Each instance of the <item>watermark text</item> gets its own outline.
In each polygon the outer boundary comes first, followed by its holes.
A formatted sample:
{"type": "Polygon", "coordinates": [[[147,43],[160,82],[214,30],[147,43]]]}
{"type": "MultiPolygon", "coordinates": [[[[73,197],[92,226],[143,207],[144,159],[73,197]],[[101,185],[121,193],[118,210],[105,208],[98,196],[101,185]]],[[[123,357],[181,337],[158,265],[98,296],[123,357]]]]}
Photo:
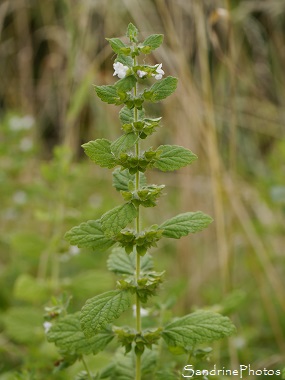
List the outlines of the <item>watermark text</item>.
{"type": "Polygon", "coordinates": [[[228,369],[224,367],[218,369],[215,364],[212,369],[195,369],[192,365],[188,365],[184,366],[183,372],[182,374],[183,378],[192,378],[196,376],[235,376],[240,379],[242,379],[251,376],[281,376],[281,370],[276,370],[264,368],[262,369],[253,369],[250,364],[246,365],[241,365],[236,369],[228,369]]]}

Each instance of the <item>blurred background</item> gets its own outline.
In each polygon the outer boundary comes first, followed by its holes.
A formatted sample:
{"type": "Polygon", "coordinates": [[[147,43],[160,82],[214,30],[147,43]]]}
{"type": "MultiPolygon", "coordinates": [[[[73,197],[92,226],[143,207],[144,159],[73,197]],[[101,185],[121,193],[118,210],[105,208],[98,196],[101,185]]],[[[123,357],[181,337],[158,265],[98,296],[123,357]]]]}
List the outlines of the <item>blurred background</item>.
{"type": "MultiPolygon", "coordinates": [[[[106,270],[106,255],[70,247],[62,237],[69,228],[89,219],[95,219],[122,200],[112,187],[111,172],[97,167],[84,157],[81,144],[96,138],[116,139],[120,134],[119,108],[102,103],[96,96],[92,84],[112,84],[114,55],[104,37],[119,37],[123,39],[128,23],[133,22],[141,32],[141,40],[152,33],[164,33],[164,44],[145,60],[151,63],[162,63],[166,74],[179,78],[178,90],[164,102],[147,108],[150,115],[163,115],[163,126],[151,140],[153,146],[172,143],[185,146],[198,155],[200,160],[176,173],[151,172],[148,176],[149,182],[166,184],[167,196],[161,198],[157,209],[148,209],[144,214],[145,225],[160,222],[181,212],[201,210],[214,217],[214,222],[207,230],[174,243],[162,242],[152,252],[159,270],[167,269],[166,283],[156,303],[169,305],[179,316],[202,306],[222,312],[232,318],[238,329],[236,336],[216,346],[213,361],[234,367],[241,363],[250,364],[256,368],[278,369],[285,366],[285,255],[285,34],[285,1],[280,0],[45,0],[2,0],[0,7],[0,214],[0,380],[21,379],[71,379],[74,372],[51,374],[58,355],[56,349],[45,341],[43,325],[44,306],[48,305],[50,298],[66,292],[73,295],[71,310],[79,310],[87,298],[113,287],[116,281],[106,270]]],[[[108,353],[100,357],[100,363],[108,360],[108,353]]]]}

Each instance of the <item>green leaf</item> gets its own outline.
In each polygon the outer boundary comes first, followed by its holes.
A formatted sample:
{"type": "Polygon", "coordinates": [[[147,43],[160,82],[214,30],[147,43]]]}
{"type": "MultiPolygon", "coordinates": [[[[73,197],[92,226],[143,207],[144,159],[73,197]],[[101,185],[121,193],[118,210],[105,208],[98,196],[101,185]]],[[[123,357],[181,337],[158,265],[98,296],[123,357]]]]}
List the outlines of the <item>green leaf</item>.
{"type": "MultiPolygon", "coordinates": [[[[134,252],[128,255],[123,248],[117,247],[112,250],[112,252],[108,259],[107,264],[108,270],[109,270],[117,274],[125,274],[134,275],[136,268],[136,255],[134,252]]],[[[141,257],[141,272],[149,271],[153,269],[153,261],[151,255],[147,254],[141,257]]]]}
{"type": "Polygon", "coordinates": [[[72,296],[73,298],[78,299],[83,299],[85,300],[94,296],[94,285],[96,282],[96,291],[98,294],[106,291],[107,290],[111,289],[114,283],[114,279],[112,273],[106,273],[106,271],[97,266],[97,269],[87,269],[80,271],[77,275],[73,276],[68,286],[68,291],[72,296]]]}
{"type": "MultiPolygon", "coordinates": [[[[134,110],[129,108],[125,106],[120,110],[119,114],[120,122],[121,120],[122,124],[130,124],[134,122],[134,110]]],[[[138,119],[141,120],[144,118],[145,114],[144,109],[138,111],[138,119]]]]}
{"type": "Polygon", "coordinates": [[[115,158],[111,151],[111,143],[109,140],[105,139],[96,139],[98,140],[90,141],[82,145],[86,154],[91,160],[97,164],[102,167],[111,168],[112,168],[117,165],[116,164],[115,158]]]}
{"type": "Polygon", "coordinates": [[[160,156],[154,165],[157,169],[164,171],[173,171],[190,164],[197,159],[197,156],[188,149],[180,146],[174,145],[162,145],[156,149],[161,152],[160,156]]]}
{"type": "Polygon", "coordinates": [[[95,89],[98,96],[102,101],[107,103],[109,104],[113,104],[118,105],[123,103],[119,96],[117,92],[117,88],[115,86],[111,85],[103,85],[101,86],[95,86],[95,89]]]}
{"type": "Polygon", "coordinates": [[[149,46],[151,49],[151,51],[156,49],[162,44],[164,36],[161,34],[155,34],[151,35],[144,40],[142,44],[144,46],[149,46]]]}
{"type": "Polygon", "coordinates": [[[178,376],[173,370],[169,369],[165,369],[158,371],[155,375],[155,380],[177,380],[178,376]]]}
{"type": "Polygon", "coordinates": [[[135,268],[133,267],[133,263],[128,254],[127,255],[125,251],[123,248],[117,247],[116,248],[112,250],[112,254],[109,257],[107,261],[107,269],[117,274],[128,274],[132,275],[134,272],[135,268]]]}
{"type": "Polygon", "coordinates": [[[79,317],[79,312],[74,314],[70,314],[62,318],[51,327],[47,334],[47,338],[49,342],[54,342],[56,346],[60,348],[63,352],[67,352],[70,354],[85,355],[92,354],[90,353],[96,354],[100,351],[104,350],[110,341],[114,338],[114,333],[110,330],[105,330],[89,338],[86,337],[81,329],[79,317]]]}
{"type": "MultiPolygon", "coordinates": [[[[109,380],[134,380],[135,376],[136,356],[134,351],[125,354],[123,350],[118,350],[114,356],[114,362],[115,366],[111,376],[109,380]]],[[[152,350],[146,349],[142,355],[141,360],[141,370],[143,379],[150,379],[155,372],[158,358],[157,350],[153,349],[152,350]]]]}
{"type": "Polygon", "coordinates": [[[121,52],[121,48],[127,48],[128,46],[123,43],[119,38],[106,38],[106,39],[109,43],[111,47],[116,54],[120,54],[121,52]]]}
{"type": "MultiPolygon", "coordinates": [[[[120,168],[116,168],[113,173],[113,186],[115,187],[117,191],[128,191],[129,189],[129,182],[135,180],[135,175],[130,174],[128,169],[122,170],[120,168]]],[[[140,172],[140,185],[141,187],[146,185],[146,178],[144,174],[140,172]]]]}
{"type": "Polygon", "coordinates": [[[117,191],[127,191],[129,188],[129,181],[133,181],[135,177],[133,173],[133,175],[127,170],[129,169],[121,170],[120,168],[116,168],[113,172],[113,185],[117,191]]]}
{"type": "Polygon", "coordinates": [[[211,217],[199,211],[195,212],[189,212],[180,214],[166,221],[158,227],[163,230],[162,234],[164,237],[171,238],[179,239],[183,236],[200,231],[207,227],[213,220],[211,217]]]}
{"type": "Polygon", "coordinates": [[[89,299],[83,307],[80,314],[81,327],[85,335],[88,337],[92,336],[105,328],[108,324],[113,322],[116,319],[125,311],[130,307],[131,303],[130,293],[118,290],[112,290],[114,291],[109,291],[89,299]]]}
{"type": "Polygon", "coordinates": [[[118,157],[119,153],[128,151],[130,149],[134,146],[137,140],[138,139],[136,134],[133,132],[129,133],[128,133],[121,136],[111,144],[111,150],[114,155],[118,157]]]}
{"type": "Polygon", "coordinates": [[[37,308],[34,306],[10,306],[4,313],[3,309],[0,316],[1,318],[1,328],[5,330],[5,336],[9,338],[13,341],[30,347],[32,346],[36,347],[42,341],[44,333],[43,327],[42,313],[39,308],[37,308]]]}
{"type": "Polygon", "coordinates": [[[131,175],[127,169],[123,170],[119,169],[121,168],[116,168],[113,173],[113,185],[116,189],[118,191],[127,191],[128,189],[129,181],[133,181],[135,177],[134,175],[131,175]]]}
{"type": "Polygon", "coordinates": [[[131,67],[133,66],[133,59],[129,56],[127,56],[123,54],[119,54],[115,60],[115,62],[119,62],[126,66],[131,67]]]}
{"type": "Polygon", "coordinates": [[[133,122],[134,120],[134,113],[133,109],[129,109],[129,108],[125,106],[120,110],[119,114],[120,122],[121,120],[122,124],[129,124],[133,122]]]}
{"type": "MultiPolygon", "coordinates": [[[[56,366],[53,371],[54,374],[56,374],[70,367],[79,359],[77,354],[70,355],[66,353],[65,352],[64,357],[63,357],[59,360],[56,366]]],[[[37,379],[33,379],[29,378],[28,380],[35,380],[37,379]]],[[[75,378],[75,380],[79,380],[77,379],[75,378]]]]}
{"type": "Polygon", "coordinates": [[[100,220],[89,220],[89,221],[82,223],[78,226],[74,227],[65,234],[65,238],[73,245],[77,245],[79,247],[87,247],[95,249],[99,251],[104,251],[116,243],[114,241],[106,237],[102,229],[100,220]]]}
{"type": "Polygon", "coordinates": [[[136,217],[137,213],[136,209],[132,203],[125,203],[125,204],[118,206],[111,210],[105,213],[101,218],[101,222],[102,228],[106,234],[111,235],[115,235],[119,232],[124,228],[136,217]]]}
{"type": "Polygon", "coordinates": [[[156,102],[166,98],[167,97],[173,93],[176,89],[178,80],[175,77],[169,76],[160,81],[151,86],[149,90],[144,93],[146,99],[152,102],[156,102]]]}
{"type": "Polygon", "coordinates": [[[143,274],[143,277],[140,277],[137,281],[134,274],[128,277],[125,276],[117,282],[117,286],[121,289],[130,291],[132,294],[136,293],[139,299],[142,303],[146,303],[149,297],[156,295],[157,290],[160,285],[163,281],[164,272],[159,272],[151,271],[143,274]]]}
{"type": "Polygon", "coordinates": [[[207,311],[198,311],[177,319],[173,322],[170,323],[163,329],[162,336],[168,346],[174,346],[185,347],[190,345],[194,345],[198,343],[205,343],[215,341],[231,335],[236,331],[235,327],[228,317],[225,317],[219,314],[207,311]]]}
{"type": "Polygon", "coordinates": [[[137,42],[138,30],[132,23],[129,23],[129,24],[127,28],[127,36],[130,40],[131,42],[135,42],[135,43],[137,42]]]}
{"type": "Polygon", "coordinates": [[[116,85],[114,85],[118,91],[121,91],[126,92],[131,90],[135,87],[137,80],[134,75],[129,75],[122,79],[121,79],[114,84],[116,85]]]}
{"type": "Polygon", "coordinates": [[[95,378],[94,380],[105,379],[110,379],[110,378],[114,372],[115,366],[115,364],[114,363],[110,363],[104,368],[100,371],[98,379],[95,378]]]}
{"type": "Polygon", "coordinates": [[[26,301],[31,304],[39,304],[45,302],[46,299],[49,298],[49,283],[42,280],[36,278],[26,273],[22,273],[16,280],[14,286],[14,290],[13,294],[16,300],[26,301]]]}

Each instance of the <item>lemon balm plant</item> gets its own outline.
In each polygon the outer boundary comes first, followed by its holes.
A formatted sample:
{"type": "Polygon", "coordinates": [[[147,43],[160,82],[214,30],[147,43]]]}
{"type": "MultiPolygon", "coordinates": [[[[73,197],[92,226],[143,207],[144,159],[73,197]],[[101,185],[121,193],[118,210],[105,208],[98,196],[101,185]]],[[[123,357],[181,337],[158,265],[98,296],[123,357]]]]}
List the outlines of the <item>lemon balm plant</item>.
{"type": "MultiPolygon", "coordinates": [[[[48,310],[46,327],[48,340],[55,343],[60,349],[62,356],[60,367],[65,367],[81,359],[86,370],[77,376],[83,379],[165,379],[165,373],[160,366],[156,347],[164,344],[174,352],[184,353],[190,357],[195,356],[197,344],[213,341],[231,335],[235,329],[230,320],[219,314],[201,310],[176,319],[163,326],[143,327],[141,313],[142,309],[156,293],[163,280],[164,272],[155,272],[150,251],[162,238],[179,239],[183,236],[200,231],[208,226],[212,221],[211,217],[199,211],[182,213],[158,224],[142,228],[142,212],[144,208],[155,207],[165,185],[147,184],[146,172],[152,167],[165,172],[173,171],[190,164],[198,158],[189,149],[175,145],[162,145],[156,148],[142,149],[142,142],[155,132],[160,125],[161,117],[152,118],[146,114],[144,105],[148,102],[156,103],[171,95],[176,89],[177,79],[171,76],[163,78],[164,74],[162,64],[148,65],[139,61],[139,56],[148,54],[160,46],[163,40],[163,35],[153,34],[139,44],[137,27],[130,23],[127,29],[128,44],[117,38],[107,39],[116,55],[114,66],[114,75],[120,79],[113,85],[95,86],[96,93],[103,102],[120,106],[119,118],[122,125],[122,134],[115,142],[102,138],[83,144],[86,155],[95,163],[104,168],[113,169],[113,185],[122,195],[123,203],[103,214],[100,219],[84,222],[66,233],[66,239],[74,246],[92,248],[95,252],[104,251],[114,247],[107,261],[108,269],[119,276],[116,289],[95,296],[87,301],[80,312],[73,314],[60,313],[65,309],[57,305],[48,310]],[[119,349],[115,357],[105,369],[92,373],[88,370],[85,359],[85,355],[96,354],[105,348],[113,340],[118,343],[119,349]],[[132,326],[114,326],[114,321],[135,304],[135,320],[132,326]],[[156,81],[148,87],[149,80],[156,81]],[[122,357],[122,348],[126,351],[122,357]]],[[[168,379],[177,379],[177,373],[168,373],[168,379]]]]}

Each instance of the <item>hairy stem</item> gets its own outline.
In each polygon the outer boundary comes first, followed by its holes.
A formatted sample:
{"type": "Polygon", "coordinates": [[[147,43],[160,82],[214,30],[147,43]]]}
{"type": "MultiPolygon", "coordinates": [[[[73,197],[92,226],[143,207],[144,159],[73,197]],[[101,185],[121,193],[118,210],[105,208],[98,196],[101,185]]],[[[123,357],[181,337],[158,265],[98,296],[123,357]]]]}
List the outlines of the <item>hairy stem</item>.
{"type": "Polygon", "coordinates": [[[85,360],[84,359],[83,355],[82,358],[81,357],[83,365],[87,373],[88,377],[89,380],[93,380],[91,373],[89,370],[89,369],[85,360]]]}
{"type": "MultiPolygon", "coordinates": [[[[138,296],[136,293],[136,329],[138,334],[142,333],[141,332],[141,312],[140,301],[138,296]]],[[[136,358],[136,380],[141,380],[141,355],[137,353],[136,358]]],[[[140,256],[137,252],[136,257],[136,284],[140,276],[140,256]]],[[[135,223],[136,223],[136,233],[138,234],[140,231],[140,209],[138,205],[137,210],[137,215],[135,223]]],[[[140,174],[138,170],[135,177],[135,190],[138,191],[140,187],[140,174]]],[[[138,159],[140,152],[139,134],[137,137],[137,141],[135,145],[135,154],[138,159]]],[[[138,110],[136,106],[134,109],[134,122],[138,122],[138,110]]],[[[134,89],[134,96],[137,96],[137,83],[134,89]]],[[[135,57],[134,59],[134,65],[138,64],[135,57]]]]}
{"type": "MultiPolygon", "coordinates": [[[[138,295],[136,295],[136,325],[137,333],[141,333],[141,318],[140,301],[138,295]]],[[[136,257],[136,281],[137,283],[140,276],[140,256],[137,252],[136,257]]],[[[140,210],[139,205],[137,209],[136,226],[136,233],[140,233],[140,210]]],[[[136,191],[139,190],[139,182],[140,178],[139,173],[138,171],[136,174],[136,191]]],[[[138,157],[139,153],[139,142],[137,142],[136,145],[136,154],[138,157]]],[[[135,117],[135,121],[137,121],[136,119],[135,117]]]]}
{"type": "Polygon", "coordinates": [[[190,352],[187,359],[186,365],[191,363],[192,358],[194,350],[194,346],[193,348],[190,352]]]}
{"type": "Polygon", "coordinates": [[[141,355],[137,355],[136,358],[136,376],[135,380],[141,380],[141,355]]]}

